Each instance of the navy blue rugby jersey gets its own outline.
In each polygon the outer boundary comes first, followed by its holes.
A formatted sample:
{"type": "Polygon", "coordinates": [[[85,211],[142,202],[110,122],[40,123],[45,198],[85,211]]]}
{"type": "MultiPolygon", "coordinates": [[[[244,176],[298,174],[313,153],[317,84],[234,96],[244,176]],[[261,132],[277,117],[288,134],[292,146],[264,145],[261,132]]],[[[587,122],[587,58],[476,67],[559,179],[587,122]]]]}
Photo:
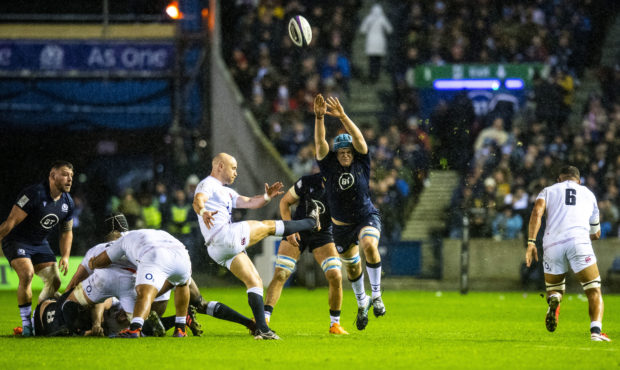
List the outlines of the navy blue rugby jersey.
{"type": "Polygon", "coordinates": [[[369,187],[370,171],[370,156],[353,150],[354,159],[350,167],[344,168],[338,161],[336,152],[331,151],[321,160],[318,163],[322,175],[326,180],[326,189],[328,200],[328,204],[332,217],[336,220],[347,223],[355,223],[362,218],[370,214],[378,212],[371,200],[369,187]]]}
{"type": "Polygon", "coordinates": [[[319,208],[320,218],[320,223],[326,227],[331,224],[331,218],[329,210],[327,206],[327,201],[325,189],[323,185],[322,177],[320,173],[318,174],[303,176],[295,183],[294,188],[295,192],[300,199],[292,219],[297,220],[306,218],[310,210],[307,209],[311,201],[317,204],[319,208]]]}
{"type": "Polygon", "coordinates": [[[47,237],[55,226],[61,223],[71,221],[74,208],[74,202],[69,194],[63,192],[58,200],[54,201],[50,194],[48,181],[30,186],[23,190],[17,198],[15,205],[27,213],[27,217],[20,223],[14,227],[5,239],[8,240],[18,241],[27,244],[36,245],[47,244],[47,237]]]}

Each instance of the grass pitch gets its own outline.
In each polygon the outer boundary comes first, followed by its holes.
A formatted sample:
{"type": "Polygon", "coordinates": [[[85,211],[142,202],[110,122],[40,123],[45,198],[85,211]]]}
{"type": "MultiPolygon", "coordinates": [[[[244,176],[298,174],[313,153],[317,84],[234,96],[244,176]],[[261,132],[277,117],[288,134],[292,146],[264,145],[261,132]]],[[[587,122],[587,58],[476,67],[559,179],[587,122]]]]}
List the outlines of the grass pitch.
{"type": "MultiPolygon", "coordinates": [[[[563,301],[558,330],[548,334],[544,325],[546,302],[536,293],[471,293],[464,296],[454,292],[387,291],[383,293],[388,315],[378,319],[371,315],[368,327],[363,331],[357,331],[353,323],[356,311],[353,293],[345,289],[341,324],[350,332],[348,336],[328,335],[329,321],[326,289],[309,290],[286,287],[271,319],[271,326],[282,337],[282,341],[254,341],[240,325],[199,315],[205,334],[201,337],[172,338],[170,330],[166,338],[117,339],[99,338],[17,338],[12,336],[12,328],[21,325],[14,292],[0,292],[0,369],[33,368],[89,368],[122,369],[128,368],[259,369],[285,368],[290,369],[387,369],[440,368],[569,369],[584,368],[603,369],[620,367],[620,295],[605,295],[604,331],[613,339],[612,343],[590,342],[587,303],[583,295],[567,295],[563,301]]],[[[251,315],[245,290],[240,287],[202,290],[206,299],[220,301],[247,315],[251,315]]],[[[169,303],[168,312],[172,313],[173,305],[169,303]]]]}

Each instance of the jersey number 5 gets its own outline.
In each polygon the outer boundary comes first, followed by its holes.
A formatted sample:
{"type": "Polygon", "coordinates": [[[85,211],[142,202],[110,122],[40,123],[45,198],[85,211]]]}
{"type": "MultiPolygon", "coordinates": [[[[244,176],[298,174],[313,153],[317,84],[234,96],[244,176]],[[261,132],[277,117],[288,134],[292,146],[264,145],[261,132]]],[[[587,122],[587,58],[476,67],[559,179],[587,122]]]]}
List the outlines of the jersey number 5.
{"type": "Polygon", "coordinates": [[[566,188],[565,197],[565,204],[568,205],[576,205],[576,190],[574,189],[569,189],[571,188],[567,189],[566,188]]]}

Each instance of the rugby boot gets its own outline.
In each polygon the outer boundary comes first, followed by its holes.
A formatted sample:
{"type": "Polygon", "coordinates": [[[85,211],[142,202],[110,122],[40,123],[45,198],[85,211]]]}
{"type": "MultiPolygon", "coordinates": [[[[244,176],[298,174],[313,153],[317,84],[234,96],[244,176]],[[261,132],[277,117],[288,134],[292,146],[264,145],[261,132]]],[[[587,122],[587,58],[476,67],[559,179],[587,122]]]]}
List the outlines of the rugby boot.
{"type": "MultiPolygon", "coordinates": [[[[146,321],[145,322],[145,328],[147,324],[148,323],[152,328],[152,332],[152,336],[157,337],[164,337],[166,331],[164,326],[160,318],[155,311],[151,311],[146,321]]],[[[147,334],[151,334],[151,333],[147,333],[147,334]]]]}
{"type": "Polygon", "coordinates": [[[386,311],[381,295],[377,297],[372,299],[373,311],[375,317],[385,316],[386,311]]]}
{"type": "Polygon", "coordinates": [[[195,336],[200,336],[204,333],[203,332],[201,324],[197,322],[196,317],[196,307],[190,305],[188,309],[188,314],[186,317],[186,324],[190,329],[194,337],[195,336]]]}
{"type": "Polygon", "coordinates": [[[330,334],[343,335],[348,335],[349,333],[338,323],[335,323],[331,324],[329,331],[330,334]]]}
{"type": "Polygon", "coordinates": [[[185,328],[177,327],[176,327],[172,336],[175,337],[187,337],[187,334],[185,328]]]}
{"type": "Polygon", "coordinates": [[[281,338],[272,330],[271,329],[265,332],[264,332],[259,329],[256,330],[256,336],[255,334],[254,339],[259,340],[280,340],[281,338]]]}
{"type": "Polygon", "coordinates": [[[369,310],[372,305],[372,301],[370,297],[366,297],[366,301],[364,305],[362,307],[358,307],[357,317],[356,318],[355,323],[358,330],[364,330],[368,323],[368,312],[369,310]]]}
{"type": "Polygon", "coordinates": [[[545,321],[547,330],[550,332],[554,332],[558,324],[560,308],[560,302],[561,296],[557,294],[550,295],[547,300],[549,307],[547,312],[545,321]]]}
{"type": "Polygon", "coordinates": [[[605,341],[609,342],[612,340],[604,333],[591,333],[591,340],[594,341],[605,341]]]}
{"type": "Polygon", "coordinates": [[[309,214],[308,213],[308,217],[314,219],[316,223],[314,229],[313,227],[312,231],[317,232],[321,230],[320,217],[320,211],[318,206],[316,202],[312,202],[311,210],[309,214]]]}
{"type": "Polygon", "coordinates": [[[29,326],[24,326],[22,329],[21,337],[30,337],[34,336],[34,332],[33,327],[29,326]]]}
{"type": "Polygon", "coordinates": [[[142,336],[143,336],[142,332],[140,328],[133,330],[127,328],[115,334],[110,335],[110,338],[138,338],[142,336]]]}

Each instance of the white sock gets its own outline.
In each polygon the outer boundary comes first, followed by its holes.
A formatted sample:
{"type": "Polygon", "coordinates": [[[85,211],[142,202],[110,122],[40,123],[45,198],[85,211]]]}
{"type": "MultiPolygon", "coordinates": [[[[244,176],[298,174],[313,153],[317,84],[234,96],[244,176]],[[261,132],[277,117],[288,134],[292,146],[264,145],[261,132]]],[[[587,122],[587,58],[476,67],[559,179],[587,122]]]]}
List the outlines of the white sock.
{"type": "Polygon", "coordinates": [[[175,316],[175,324],[186,324],[186,316],[181,317],[175,316]]]}
{"type": "Polygon", "coordinates": [[[595,327],[598,327],[602,332],[602,322],[598,321],[592,321],[590,325],[590,327],[591,329],[595,327]]]}
{"type": "Polygon", "coordinates": [[[365,292],[364,283],[364,277],[363,272],[356,281],[351,281],[352,287],[358,303],[358,307],[364,307],[367,302],[367,300],[366,302],[367,296],[365,292]]]}
{"type": "Polygon", "coordinates": [[[272,314],[273,313],[266,310],[264,311],[265,315],[265,319],[266,321],[270,320],[270,318],[272,314]]]}
{"type": "Polygon", "coordinates": [[[275,223],[275,232],[274,236],[282,236],[284,232],[285,226],[284,228],[284,224],[282,220],[276,220],[275,223]]]}
{"type": "Polygon", "coordinates": [[[339,324],[340,322],[340,316],[334,316],[330,315],[330,325],[334,325],[332,324],[337,323],[339,324]]]}
{"type": "Polygon", "coordinates": [[[382,268],[381,266],[375,267],[370,267],[367,265],[366,267],[372,292],[372,297],[373,299],[381,296],[381,272],[382,268]]]}
{"type": "Polygon", "coordinates": [[[22,327],[28,326],[32,326],[30,318],[31,314],[31,305],[27,305],[27,306],[24,305],[23,307],[19,307],[21,319],[22,319],[22,327]]]}
{"type": "Polygon", "coordinates": [[[144,319],[141,317],[134,317],[133,319],[132,317],[131,324],[132,324],[136,323],[143,327],[144,323],[144,319]]]}

